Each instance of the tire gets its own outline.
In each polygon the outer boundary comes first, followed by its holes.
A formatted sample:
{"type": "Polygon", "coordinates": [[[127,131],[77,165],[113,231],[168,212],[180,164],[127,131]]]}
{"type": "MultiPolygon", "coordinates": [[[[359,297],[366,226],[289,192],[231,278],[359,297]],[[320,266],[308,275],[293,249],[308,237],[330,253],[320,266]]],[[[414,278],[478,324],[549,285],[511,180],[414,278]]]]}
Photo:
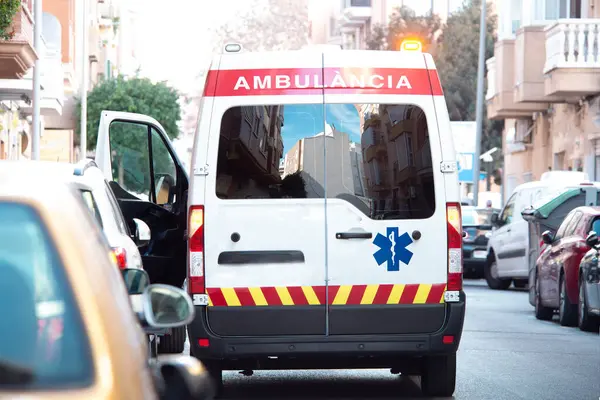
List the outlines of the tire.
{"type": "Polygon", "coordinates": [[[165,335],[160,337],[160,341],[158,347],[158,354],[178,354],[183,352],[185,346],[186,334],[186,328],[184,327],[173,328],[171,334],[165,335]]]}
{"type": "Polygon", "coordinates": [[[524,279],[522,280],[518,279],[514,279],[513,282],[513,286],[514,284],[515,288],[523,289],[527,287],[528,283],[528,281],[524,279]]]}
{"type": "Polygon", "coordinates": [[[535,315],[536,319],[541,320],[547,321],[553,319],[553,309],[542,305],[541,301],[540,288],[540,284],[536,274],[535,281],[535,315]]]}
{"type": "Polygon", "coordinates": [[[484,268],[484,276],[487,283],[490,289],[497,290],[504,290],[508,289],[511,283],[511,279],[505,279],[497,277],[497,273],[493,272],[497,270],[497,264],[493,254],[490,255],[487,262],[484,268]]]}
{"type": "Polygon", "coordinates": [[[571,303],[566,292],[566,282],[564,275],[561,275],[560,282],[560,290],[559,313],[559,322],[561,326],[567,326],[569,327],[576,326],[577,322],[577,305],[571,304],[571,303]]]}
{"type": "Polygon", "coordinates": [[[207,361],[202,363],[207,371],[210,377],[211,383],[211,387],[215,398],[219,398],[219,397],[223,396],[224,389],[223,378],[223,374],[222,376],[223,371],[221,367],[217,362],[211,361],[207,361]]]}
{"type": "Polygon", "coordinates": [[[596,316],[590,315],[588,311],[587,300],[587,294],[585,290],[585,285],[580,279],[579,283],[578,318],[578,326],[581,331],[590,332],[598,332],[600,329],[600,319],[596,316]]]}
{"type": "Polygon", "coordinates": [[[456,379],[456,353],[448,355],[425,357],[421,378],[421,390],[423,394],[428,397],[451,397],[455,391],[456,379]]]}

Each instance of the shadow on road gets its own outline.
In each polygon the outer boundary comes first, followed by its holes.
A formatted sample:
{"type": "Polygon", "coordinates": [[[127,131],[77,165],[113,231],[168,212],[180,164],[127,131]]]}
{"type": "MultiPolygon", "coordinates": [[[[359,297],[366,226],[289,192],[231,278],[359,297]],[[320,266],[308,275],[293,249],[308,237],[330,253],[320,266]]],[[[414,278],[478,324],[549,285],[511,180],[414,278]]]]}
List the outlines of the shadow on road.
{"type": "Polygon", "coordinates": [[[282,376],[277,373],[250,377],[241,379],[234,377],[225,380],[225,386],[224,399],[287,399],[326,400],[330,399],[343,400],[374,399],[378,400],[393,399],[423,399],[417,378],[390,376],[357,377],[350,370],[345,374],[340,374],[336,371],[331,377],[324,374],[318,377],[311,376],[299,377],[292,373],[287,376],[282,376]]]}

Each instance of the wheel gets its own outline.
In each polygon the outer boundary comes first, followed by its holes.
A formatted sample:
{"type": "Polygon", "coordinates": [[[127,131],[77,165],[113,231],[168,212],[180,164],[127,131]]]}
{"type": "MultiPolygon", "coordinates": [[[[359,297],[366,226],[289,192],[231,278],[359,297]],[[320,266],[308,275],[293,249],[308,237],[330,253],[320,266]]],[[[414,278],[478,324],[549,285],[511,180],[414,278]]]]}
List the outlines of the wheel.
{"type": "Polygon", "coordinates": [[[184,327],[173,328],[171,334],[161,336],[158,346],[158,354],[178,354],[183,352],[185,344],[186,336],[186,328],[184,327]]]}
{"type": "Polygon", "coordinates": [[[440,356],[433,356],[425,358],[421,378],[421,390],[424,395],[428,397],[451,397],[455,391],[456,377],[456,353],[440,356]]]}
{"type": "Polygon", "coordinates": [[[561,326],[575,326],[577,322],[577,305],[573,305],[569,300],[566,290],[566,280],[563,274],[562,276],[561,274],[560,283],[559,320],[561,326]]]}
{"type": "Polygon", "coordinates": [[[209,375],[211,380],[211,384],[213,392],[215,398],[221,397],[224,391],[223,378],[222,373],[223,371],[221,367],[217,362],[211,361],[204,361],[203,364],[207,371],[209,375]]]}
{"type": "Polygon", "coordinates": [[[507,279],[499,278],[498,274],[497,263],[492,254],[490,257],[491,259],[486,264],[484,268],[484,276],[486,280],[489,287],[494,290],[504,290],[508,289],[511,283],[511,279],[507,279]]]}
{"type": "Polygon", "coordinates": [[[553,316],[553,309],[542,305],[541,296],[540,284],[536,274],[535,281],[535,317],[540,320],[551,320],[553,316]]]}
{"type": "Polygon", "coordinates": [[[578,325],[579,329],[583,331],[592,332],[598,332],[600,329],[600,318],[589,314],[588,311],[587,298],[587,294],[585,288],[584,282],[580,278],[579,284],[578,325]]]}
{"type": "Polygon", "coordinates": [[[528,281],[523,279],[523,280],[518,279],[514,279],[513,282],[513,286],[514,284],[515,288],[523,289],[527,287],[528,283],[528,281]]]}

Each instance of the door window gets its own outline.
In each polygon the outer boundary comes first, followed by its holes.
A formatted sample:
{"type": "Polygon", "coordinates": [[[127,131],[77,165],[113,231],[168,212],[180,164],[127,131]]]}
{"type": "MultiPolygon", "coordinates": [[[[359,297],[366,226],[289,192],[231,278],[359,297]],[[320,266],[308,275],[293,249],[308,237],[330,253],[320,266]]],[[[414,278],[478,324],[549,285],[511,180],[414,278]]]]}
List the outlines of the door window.
{"type": "Polygon", "coordinates": [[[111,153],[112,175],[112,180],[119,184],[126,191],[142,200],[151,201],[152,180],[150,169],[150,151],[148,137],[148,126],[143,124],[121,121],[113,121],[110,126],[109,133],[109,137],[111,153]]]}
{"type": "Polygon", "coordinates": [[[105,182],[105,191],[107,196],[117,223],[118,228],[121,233],[129,236],[129,232],[123,215],[117,200],[114,195],[114,194],[106,181],[105,182]]]}
{"type": "Polygon", "coordinates": [[[425,112],[417,106],[408,104],[299,104],[295,105],[269,105],[265,107],[247,106],[231,108],[225,112],[222,121],[218,157],[216,194],[220,199],[293,198],[334,198],[346,201],[372,219],[423,219],[431,217],[435,210],[435,191],[432,152],[425,112]]]}
{"type": "Polygon", "coordinates": [[[568,237],[573,235],[581,218],[583,214],[580,212],[576,212],[568,225],[565,230],[564,237],[568,237]]]}
{"type": "Polygon", "coordinates": [[[95,220],[99,225],[102,230],[103,226],[103,222],[96,202],[93,196],[91,191],[81,190],[80,192],[85,203],[90,212],[93,216],[95,220]]]}
{"type": "MultiPolygon", "coordinates": [[[[598,218],[594,220],[592,224],[591,231],[593,231],[597,233],[598,234],[600,234],[600,218],[598,218]]],[[[590,232],[586,232],[587,235],[590,232]]]]}
{"type": "Polygon", "coordinates": [[[177,177],[177,167],[167,145],[156,128],[146,124],[123,121],[113,121],[110,127],[109,138],[110,142],[113,180],[121,186],[126,191],[144,201],[150,201],[160,205],[171,205],[175,200],[177,177]]]}
{"type": "Polygon", "coordinates": [[[571,213],[567,215],[567,216],[563,221],[559,227],[556,233],[555,237],[555,241],[558,240],[562,239],[565,235],[565,233],[575,213],[571,213]]]}
{"type": "Polygon", "coordinates": [[[503,210],[499,217],[499,219],[502,223],[502,225],[510,224],[512,221],[515,203],[516,198],[516,194],[513,194],[506,204],[506,205],[503,210]]]}

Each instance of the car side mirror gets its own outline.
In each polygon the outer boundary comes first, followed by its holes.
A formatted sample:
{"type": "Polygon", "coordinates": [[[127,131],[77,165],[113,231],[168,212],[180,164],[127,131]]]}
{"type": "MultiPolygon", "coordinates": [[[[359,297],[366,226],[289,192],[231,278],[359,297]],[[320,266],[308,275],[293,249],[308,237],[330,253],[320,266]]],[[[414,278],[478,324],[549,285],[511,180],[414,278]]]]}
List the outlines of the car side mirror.
{"type": "Polygon", "coordinates": [[[156,378],[160,380],[159,386],[160,398],[167,399],[196,400],[213,398],[215,392],[208,372],[199,360],[194,357],[178,354],[168,354],[158,356],[153,366],[156,378]]]}
{"type": "Polygon", "coordinates": [[[192,322],[195,316],[195,308],[191,298],[184,290],[170,285],[158,284],[152,284],[145,289],[142,298],[143,315],[146,322],[151,328],[175,328],[187,325],[192,322]]]}
{"type": "Polygon", "coordinates": [[[151,231],[148,225],[143,221],[139,219],[135,218],[133,220],[135,224],[135,229],[134,240],[138,246],[142,246],[146,245],[150,242],[151,238],[151,231]]]}
{"type": "Polygon", "coordinates": [[[148,274],[145,270],[139,269],[133,269],[129,268],[121,270],[124,281],[128,291],[129,295],[140,295],[144,293],[144,292],[150,284],[150,279],[148,274]]]}
{"type": "Polygon", "coordinates": [[[497,212],[493,212],[491,216],[491,221],[493,225],[498,225],[499,221],[499,214],[497,212]]]}
{"type": "Polygon", "coordinates": [[[554,236],[551,231],[547,230],[542,233],[542,241],[546,244],[552,244],[554,240],[554,236]]]}
{"type": "Polygon", "coordinates": [[[597,234],[595,231],[590,231],[587,237],[586,238],[586,243],[589,247],[593,248],[597,248],[595,247],[598,246],[598,242],[599,242],[597,234]]]}

